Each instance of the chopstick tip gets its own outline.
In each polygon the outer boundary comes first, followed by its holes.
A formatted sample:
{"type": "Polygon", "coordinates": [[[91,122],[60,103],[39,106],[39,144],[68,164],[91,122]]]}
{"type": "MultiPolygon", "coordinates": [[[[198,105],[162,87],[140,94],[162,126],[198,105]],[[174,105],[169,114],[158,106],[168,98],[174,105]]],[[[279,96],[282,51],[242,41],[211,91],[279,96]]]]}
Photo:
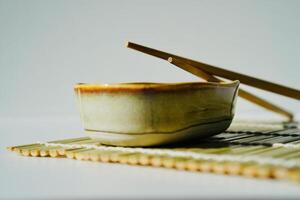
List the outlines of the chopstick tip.
{"type": "Polygon", "coordinates": [[[127,40],[125,42],[125,47],[128,48],[130,42],[127,40]]]}

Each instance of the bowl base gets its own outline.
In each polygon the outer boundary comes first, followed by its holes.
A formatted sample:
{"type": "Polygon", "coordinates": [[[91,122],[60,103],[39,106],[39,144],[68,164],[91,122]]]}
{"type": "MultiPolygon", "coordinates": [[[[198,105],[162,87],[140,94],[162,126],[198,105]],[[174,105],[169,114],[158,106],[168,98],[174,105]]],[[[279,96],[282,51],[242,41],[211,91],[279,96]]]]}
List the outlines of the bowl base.
{"type": "Polygon", "coordinates": [[[85,130],[89,137],[97,139],[103,144],[115,146],[150,146],[161,145],[169,143],[176,142],[193,138],[198,138],[205,137],[218,134],[226,130],[230,126],[232,119],[228,120],[229,119],[220,121],[202,124],[180,130],[179,131],[163,133],[139,133],[131,134],[110,132],[90,130],[85,130]]]}

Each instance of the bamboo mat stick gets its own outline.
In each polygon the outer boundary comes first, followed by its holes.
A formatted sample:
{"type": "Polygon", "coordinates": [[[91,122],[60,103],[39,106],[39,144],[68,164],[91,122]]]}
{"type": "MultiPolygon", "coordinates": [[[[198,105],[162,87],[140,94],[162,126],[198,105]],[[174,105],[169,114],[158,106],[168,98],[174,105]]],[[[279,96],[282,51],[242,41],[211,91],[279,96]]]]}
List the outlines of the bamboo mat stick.
{"type": "MultiPolygon", "coordinates": [[[[288,118],[290,122],[291,121],[293,120],[293,114],[286,110],[267,101],[248,92],[244,90],[240,89],[239,90],[239,96],[253,103],[265,108],[266,109],[284,116],[288,118]]],[[[169,57],[168,60],[169,62],[178,67],[195,75],[207,81],[214,82],[224,82],[220,79],[219,79],[208,73],[182,61],[178,59],[173,57],[169,57]]]]}
{"type": "Polygon", "coordinates": [[[179,56],[158,50],[130,42],[126,42],[126,47],[157,57],[166,60],[170,57],[176,58],[182,60],[187,63],[207,72],[214,75],[232,80],[238,80],[242,83],[258,88],[265,90],[295,99],[300,100],[300,91],[296,89],[285,86],[267,81],[246,75],[221,68],[204,63],[179,56]]]}

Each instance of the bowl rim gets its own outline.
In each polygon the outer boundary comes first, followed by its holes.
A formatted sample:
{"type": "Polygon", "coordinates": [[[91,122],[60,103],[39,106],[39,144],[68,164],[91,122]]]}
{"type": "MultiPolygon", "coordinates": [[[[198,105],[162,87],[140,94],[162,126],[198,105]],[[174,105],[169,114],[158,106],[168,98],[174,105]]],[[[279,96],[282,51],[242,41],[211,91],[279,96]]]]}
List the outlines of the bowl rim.
{"type": "Polygon", "coordinates": [[[235,81],[219,82],[168,82],[170,83],[162,82],[135,82],[113,83],[102,83],[104,84],[98,83],[79,83],[75,84],[74,89],[77,92],[86,92],[115,91],[147,91],[175,90],[189,89],[210,88],[234,88],[238,86],[240,82],[237,80],[233,80],[235,81]]]}

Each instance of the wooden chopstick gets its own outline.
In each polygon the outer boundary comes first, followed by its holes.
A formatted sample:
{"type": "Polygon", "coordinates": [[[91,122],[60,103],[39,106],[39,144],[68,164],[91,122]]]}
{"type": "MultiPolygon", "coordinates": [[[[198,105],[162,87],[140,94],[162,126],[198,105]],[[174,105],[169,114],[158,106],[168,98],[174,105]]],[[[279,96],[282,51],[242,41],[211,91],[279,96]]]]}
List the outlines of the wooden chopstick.
{"type": "MultiPolygon", "coordinates": [[[[249,101],[262,107],[266,109],[284,116],[288,118],[289,122],[293,120],[293,114],[286,110],[267,101],[248,92],[244,90],[240,89],[239,90],[239,96],[249,101]]],[[[219,79],[212,75],[189,64],[188,64],[181,60],[177,58],[169,57],[168,62],[180,68],[197,76],[207,81],[214,82],[224,82],[220,79],[219,79]]]]}
{"type": "Polygon", "coordinates": [[[242,83],[258,88],[279,94],[285,96],[296,99],[300,100],[300,91],[292,88],[274,83],[242,74],[231,71],[214,66],[204,63],[196,61],[186,58],[165,52],[144,46],[131,42],[127,42],[126,47],[157,57],[166,60],[170,57],[180,59],[189,64],[206,72],[214,75],[232,80],[238,80],[242,83]]]}

